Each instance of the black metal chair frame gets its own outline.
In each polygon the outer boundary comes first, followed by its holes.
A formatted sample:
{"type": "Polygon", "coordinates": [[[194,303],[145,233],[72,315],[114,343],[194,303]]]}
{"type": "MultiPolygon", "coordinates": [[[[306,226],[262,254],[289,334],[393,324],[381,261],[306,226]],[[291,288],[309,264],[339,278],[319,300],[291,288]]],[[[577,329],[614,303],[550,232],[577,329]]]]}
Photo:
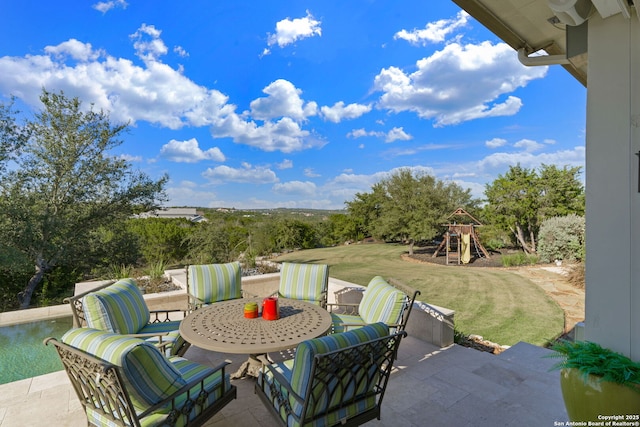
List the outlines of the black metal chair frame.
{"type": "MultiPolygon", "coordinates": [[[[399,323],[395,324],[389,324],[388,326],[392,328],[396,328],[397,331],[404,331],[417,296],[421,294],[421,292],[393,278],[390,278],[386,281],[392,286],[406,294],[408,299],[399,323]]],[[[359,303],[329,303],[327,306],[328,311],[332,311],[336,309],[342,310],[346,314],[358,315],[358,309],[359,303]]],[[[350,326],[359,327],[363,324],[343,324],[347,331],[350,326]]]]}
{"type": "Polygon", "coordinates": [[[293,412],[288,397],[281,392],[280,388],[272,384],[269,388],[271,399],[261,388],[260,381],[256,382],[255,391],[272,415],[282,426],[286,425],[275,406],[284,406],[286,414],[293,417],[299,425],[304,426],[335,411],[375,396],[377,400],[373,408],[347,419],[340,419],[336,425],[345,426],[357,426],[374,419],[380,419],[382,401],[402,337],[406,337],[406,332],[402,331],[391,335],[315,356],[309,376],[311,379],[303,396],[296,394],[285,377],[271,365],[265,365],[260,375],[264,375],[264,370],[268,370],[277,382],[285,388],[288,395],[293,397],[304,406],[299,418],[293,412]],[[343,397],[347,387],[366,390],[366,392],[341,401],[336,405],[325,408],[321,413],[314,416],[308,413],[310,407],[314,407],[320,401],[330,402],[337,392],[343,397]]]}
{"type": "MultiPolygon", "coordinates": [[[[64,299],[63,303],[69,303],[72,312],[74,328],[87,327],[87,323],[82,302],[84,296],[108,287],[116,282],[116,280],[110,280],[104,284],[79,294],[64,299]]],[[[187,310],[175,309],[167,309],[165,310],[149,310],[150,316],[150,323],[161,323],[171,321],[170,315],[173,313],[182,313],[183,318],[186,316],[187,310]]],[[[133,334],[129,335],[135,337],[144,339],[154,337],[158,337],[157,347],[163,350],[168,343],[164,342],[162,336],[169,334],[167,333],[133,334]]],[[[179,356],[184,356],[191,343],[184,341],[181,347],[174,353],[179,356]]]]}
{"type": "MultiPolygon", "coordinates": [[[[168,419],[169,425],[173,425],[182,417],[187,417],[193,405],[201,405],[205,402],[207,397],[204,393],[200,393],[196,396],[189,396],[181,407],[177,407],[175,398],[189,392],[199,384],[202,390],[205,379],[221,370],[221,374],[224,379],[225,367],[228,363],[223,363],[213,368],[214,372],[204,378],[190,382],[177,391],[141,413],[137,414],[128,393],[121,373],[118,367],[92,355],[61,342],[53,338],[45,338],[44,345],[54,345],[77,396],[86,412],[87,407],[96,411],[116,425],[140,427],[140,420],[169,405],[171,409],[168,419]]],[[[237,389],[233,384],[227,392],[222,392],[218,400],[206,408],[192,420],[185,419],[185,426],[201,426],[227,404],[237,397],[237,389]]],[[[220,387],[224,386],[223,380],[220,387]]]]}

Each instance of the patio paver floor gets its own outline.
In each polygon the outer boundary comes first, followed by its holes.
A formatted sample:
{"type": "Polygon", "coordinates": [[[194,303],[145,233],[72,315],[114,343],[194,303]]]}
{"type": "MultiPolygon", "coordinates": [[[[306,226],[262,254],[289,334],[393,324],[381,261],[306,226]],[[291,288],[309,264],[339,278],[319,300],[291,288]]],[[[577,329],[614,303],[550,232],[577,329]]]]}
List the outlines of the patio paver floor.
{"type": "MultiPolygon", "coordinates": [[[[556,360],[542,357],[548,350],[521,342],[498,356],[456,345],[441,349],[409,336],[401,342],[400,352],[384,398],[381,419],[367,423],[368,426],[506,426],[553,426],[555,421],[564,422],[568,420],[561,395],[558,372],[548,370],[556,360]]],[[[0,427],[35,426],[86,426],[86,419],[64,371],[0,385],[0,427]]],[[[259,426],[268,427],[277,425],[253,391],[255,379],[242,379],[232,381],[238,388],[238,398],[228,405],[205,425],[212,427],[259,426]]],[[[206,351],[192,346],[185,355],[189,359],[213,365],[227,359],[232,361],[228,371],[232,373],[247,356],[241,355],[230,355],[206,351]]],[[[270,355],[277,360],[280,355],[270,355]]]]}

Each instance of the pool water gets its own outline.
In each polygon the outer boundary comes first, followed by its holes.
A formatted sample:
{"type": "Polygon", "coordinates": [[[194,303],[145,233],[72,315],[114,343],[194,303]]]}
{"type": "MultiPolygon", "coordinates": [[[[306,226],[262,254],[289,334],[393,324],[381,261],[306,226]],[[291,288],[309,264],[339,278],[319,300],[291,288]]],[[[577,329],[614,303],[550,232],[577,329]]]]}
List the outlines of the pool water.
{"type": "Polygon", "coordinates": [[[44,346],[43,341],[45,337],[53,337],[60,338],[66,331],[72,327],[72,317],[64,317],[55,319],[45,320],[0,327],[0,384],[3,384],[53,372],[64,369],[53,346],[44,346]]]}

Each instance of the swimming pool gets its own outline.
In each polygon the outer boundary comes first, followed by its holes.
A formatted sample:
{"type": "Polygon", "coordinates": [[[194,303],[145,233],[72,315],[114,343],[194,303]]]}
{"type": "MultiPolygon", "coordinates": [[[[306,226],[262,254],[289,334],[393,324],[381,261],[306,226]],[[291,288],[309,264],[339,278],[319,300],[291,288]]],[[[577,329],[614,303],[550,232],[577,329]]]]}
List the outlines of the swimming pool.
{"type": "Polygon", "coordinates": [[[62,370],[63,367],[54,348],[43,344],[43,339],[50,336],[60,338],[72,325],[72,317],[63,317],[61,318],[43,320],[0,327],[0,384],[3,384],[52,372],[62,370]]]}

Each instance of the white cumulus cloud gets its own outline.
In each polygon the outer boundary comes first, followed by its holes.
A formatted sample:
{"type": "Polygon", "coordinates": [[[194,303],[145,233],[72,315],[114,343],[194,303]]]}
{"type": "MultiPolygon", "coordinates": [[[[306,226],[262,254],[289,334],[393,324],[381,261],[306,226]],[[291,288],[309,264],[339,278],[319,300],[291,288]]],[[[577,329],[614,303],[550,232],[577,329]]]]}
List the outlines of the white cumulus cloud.
{"type": "Polygon", "coordinates": [[[388,143],[393,142],[397,140],[411,140],[413,137],[409,134],[405,132],[403,127],[393,127],[390,131],[386,132],[380,131],[368,131],[362,128],[360,129],[355,129],[348,133],[346,137],[356,139],[364,137],[374,137],[382,139],[388,143]]]}
{"type": "Polygon", "coordinates": [[[334,123],[340,123],[343,119],[348,120],[357,118],[371,111],[373,106],[354,103],[345,106],[344,101],[340,101],[331,106],[333,107],[325,106],[321,107],[321,112],[324,119],[334,123]]]}
{"type": "Polygon", "coordinates": [[[129,36],[134,42],[134,46],[137,56],[146,61],[156,61],[160,57],[164,55],[168,52],[168,48],[160,37],[161,31],[157,29],[152,25],[148,25],[143,23],[141,27],[133,34],[129,36]]]}
{"type": "Polygon", "coordinates": [[[129,5],[125,0],[112,0],[110,1],[102,1],[95,4],[91,7],[101,12],[104,14],[108,11],[117,7],[124,9],[129,5]]]}
{"type": "Polygon", "coordinates": [[[263,92],[269,96],[253,100],[250,104],[252,118],[260,120],[267,120],[280,117],[288,117],[298,121],[304,121],[309,116],[315,115],[317,111],[317,106],[315,102],[305,104],[304,100],[299,96],[303,93],[290,82],[283,79],[278,79],[263,89],[263,92]]]}
{"type": "Polygon", "coordinates": [[[276,164],[276,167],[281,170],[294,168],[293,167],[293,162],[289,159],[283,159],[281,163],[276,164]]]}
{"type": "Polygon", "coordinates": [[[151,25],[143,24],[132,37],[137,52],[144,60],[144,66],[135,65],[130,59],[113,57],[102,51],[93,49],[91,44],[72,39],[54,46],[45,46],[43,55],[27,55],[23,57],[0,56],[0,92],[13,94],[35,108],[41,107],[39,98],[42,86],[52,90],[63,90],[69,96],[76,96],[99,109],[109,111],[113,121],[135,123],[142,121],[175,130],[188,126],[208,126],[215,138],[232,138],[234,142],[249,145],[265,151],[292,152],[325,145],[326,141],[303,129],[301,124],[306,118],[317,114],[317,104],[300,99],[301,91],[287,80],[278,80],[267,86],[264,91],[269,96],[257,99],[250,104],[257,119],[253,119],[249,113],[237,114],[236,106],[230,103],[228,96],[217,90],[198,85],[184,75],[181,69],[175,69],[159,60],[166,51],[166,46],[160,38],[161,31],[151,25]]]}
{"type": "Polygon", "coordinates": [[[385,137],[385,142],[393,142],[397,140],[411,140],[412,136],[408,134],[404,131],[403,127],[395,127],[387,133],[385,137]]]}
{"type": "Polygon", "coordinates": [[[467,12],[461,10],[454,19],[444,19],[433,22],[427,24],[424,29],[415,29],[408,31],[404,29],[398,32],[394,35],[394,39],[403,39],[414,45],[425,45],[429,43],[440,43],[444,41],[448,35],[457,29],[467,24],[469,16],[467,12]]]}
{"type": "Polygon", "coordinates": [[[320,176],[320,174],[316,173],[314,169],[309,167],[310,168],[305,168],[303,172],[305,176],[311,178],[315,178],[320,176]]]}
{"type": "Polygon", "coordinates": [[[314,195],[316,191],[316,186],[313,182],[307,181],[288,181],[290,182],[279,183],[275,184],[272,188],[274,192],[281,194],[295,195],[308,196],[314,195]]]}
{"type": "Polygon", "coordinates": [[[65,55],[73,59],[83,62],[94,60],[96,60],[102,55],[101,51],[94,51],[91,44],[87,43],[87,44],[81,42],[73,38],[54,46],[46,46],[44,50],[47,54],[50,54],[58,59],[64,60],[65,55]]]}
{"type": "Polygon", "coordinates": [[[214,147],[205,151],[200,148],[197,139],[194,138],[184,141],[171,140],[160,149],[160,156],[169,160],[177,162],[194,163],[204,160],[213,160],[218,162],[222,162],[226,159],[224,155],[218,147],[214,147]]]}
{"type": "Polygon", "coordinates": [[[202,176],[214,183],[231,182],[253,184],[266,184],[279,182],[275,173],[267,167],[263,167],[259,166],[255,167],[247,163],[243,163],[242,168],[234,168],[223,165],[213,168],[209,168],[203,172],[202,176]]]}
{"type": "Polygon", "coordinates": [[[522,139],[514,143],[514,147],[523,149],[527,152],[533,152],[538,151],[544,147],[544,145],[535,141],[528,139],[522,139]]]}
{"type": "Polygon", "coordinates": [[[485,146],[486,146],[493,149],[498,148],[504,146],[507,142],[508,141],[502,138],[494,138],[485,142],[485,146]]]}
{"type": "Polygon", "coordinates": [[[512,115],[518,112],[522,105],[522,100],[509,94],[520,87],[524,87],[532,80],[544,77],[548,67],[525,67],[518,61],[513,49],[503,43],[493,44],[487,41],[479,44],[469,44],[451,43],[432,55],[416,62],[416,71],[408,73],[394,66],[384,69],[375,77],[374,90],[382,92],[377,107],[395,112],[410,111],[425,119],[433,119],[435,126],[452,125],[479,118],[512,115]]]}
{"type": "Polygon", "coordinates": [[[307,10],[305,17],[292,19],[286,18],[276,23],[276,30],[274,34],[269,34],[267,40],[268,46],[278,45],[279,47],[283,47],[305,38],[316,36],[321,36],[322,32],[321,26],[321,22],[315,19],[309,11],[307,10]]]}

